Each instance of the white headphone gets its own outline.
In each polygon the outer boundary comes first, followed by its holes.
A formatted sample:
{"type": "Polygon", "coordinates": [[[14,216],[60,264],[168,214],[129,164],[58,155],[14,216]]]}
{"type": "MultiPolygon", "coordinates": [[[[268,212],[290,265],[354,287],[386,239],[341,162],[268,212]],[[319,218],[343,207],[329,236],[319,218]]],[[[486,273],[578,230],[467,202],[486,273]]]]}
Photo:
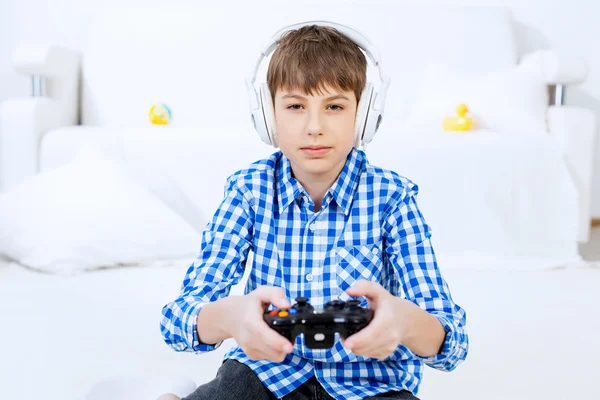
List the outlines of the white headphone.
{"type": "Polygon", "coordinates": [[[378,91],[374,91],[372,84],[367,82],[358,103],[355,127],[355,139],[354,146],[365,145],[372,140],[382,121],[384,106],[387,90],[390,84],[390,79],[382,70],[380,54],[367,38],[355,30],[347,26],[326,21],[309,21],[288,26],[278,31],[264,48],[251,75],[245,80],[249,97],[252,120],[254,126],[260,137],[266,144],[278,147],[272,96],[266,82],[262,84],[258,91],[254,84],[259,67],[263,59],[267,57],[276,47],[283,34],[289,30],[295,30],[307,25],[316,25],[335,28],[338,32],[346,36],[364,51],[378,69],[381,82],[378,91]]]}

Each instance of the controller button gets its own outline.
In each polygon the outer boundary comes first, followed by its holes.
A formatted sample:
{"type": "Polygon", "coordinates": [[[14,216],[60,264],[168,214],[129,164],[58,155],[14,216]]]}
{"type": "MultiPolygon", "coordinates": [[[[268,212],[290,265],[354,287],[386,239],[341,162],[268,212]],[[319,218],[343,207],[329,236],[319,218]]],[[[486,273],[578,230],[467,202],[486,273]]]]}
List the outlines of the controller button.
{"type": "Polygon", "coordinates": [[[297,314],[298,311],[296,311],[298,310],[293,308],[289,310],[289,314],[293,314],[291,315],[297,314]]]}
{"type": "Polygon", "coordinates": [[[325,335],[322,333],[316,333],[314,336],[315,341],[323,341],[325,339],[325,335]]]}
{"type": "Polygon", "coordinates": [[[345,303],[349,306],[348,307],[354,308],[358,308],[360,306],[361,302],[358,300],[350,300],[345,303]]]}
{"type": "Polygon", "coordinates": [[[273,310],[271,311],[270,311],[269,315],[271,316],[275,316],[280,312],[277,310],[273,310]]]}
{"type": "Polygon", "coordinates": [[[287,311],[283,310],[279,312],[278,315],[280,317],[286,317],[290,314],[287,311]]]}

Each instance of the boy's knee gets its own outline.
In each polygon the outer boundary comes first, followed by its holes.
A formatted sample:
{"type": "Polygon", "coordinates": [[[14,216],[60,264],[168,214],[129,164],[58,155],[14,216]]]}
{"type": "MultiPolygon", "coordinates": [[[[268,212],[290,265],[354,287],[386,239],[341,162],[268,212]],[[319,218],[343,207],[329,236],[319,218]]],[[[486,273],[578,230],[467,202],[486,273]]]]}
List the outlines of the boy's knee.
{"type": "Polygon", "coordinates": [[[180,398],[172,394],[163,394],[156,400],[180,400],[180,398]]]}

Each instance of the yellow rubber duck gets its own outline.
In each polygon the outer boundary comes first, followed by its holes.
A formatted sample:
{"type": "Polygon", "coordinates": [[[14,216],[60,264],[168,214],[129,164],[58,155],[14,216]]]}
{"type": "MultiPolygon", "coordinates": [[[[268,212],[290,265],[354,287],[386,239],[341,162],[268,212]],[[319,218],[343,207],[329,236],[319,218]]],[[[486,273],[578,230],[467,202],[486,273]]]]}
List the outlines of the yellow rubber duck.
{"type": "Polygon", "coordinates": [[[443,129],[446,131],[469,131],[472,126],[472,119],[466,116],[466,113],[469,111],[467,106],[463,102],[456,107],[457,116],[446,116],[443,121],[443,129]]]}

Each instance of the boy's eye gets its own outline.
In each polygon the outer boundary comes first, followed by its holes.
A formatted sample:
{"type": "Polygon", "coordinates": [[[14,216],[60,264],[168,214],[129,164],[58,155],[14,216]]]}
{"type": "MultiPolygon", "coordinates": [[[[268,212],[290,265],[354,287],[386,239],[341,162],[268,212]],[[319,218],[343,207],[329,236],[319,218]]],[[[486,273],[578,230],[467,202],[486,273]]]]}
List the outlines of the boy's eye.
{"type": "MultiPolygon", "coordinates": [[[[326,108],[333,110],[334,111],[338,111],[343,110],[343,107],[338,105],[331,105],[326,108]]],[[[302,108],[303,106],[299,104],[292,104],[287,107],[287,109],[298,110],[302,108]]]]}

